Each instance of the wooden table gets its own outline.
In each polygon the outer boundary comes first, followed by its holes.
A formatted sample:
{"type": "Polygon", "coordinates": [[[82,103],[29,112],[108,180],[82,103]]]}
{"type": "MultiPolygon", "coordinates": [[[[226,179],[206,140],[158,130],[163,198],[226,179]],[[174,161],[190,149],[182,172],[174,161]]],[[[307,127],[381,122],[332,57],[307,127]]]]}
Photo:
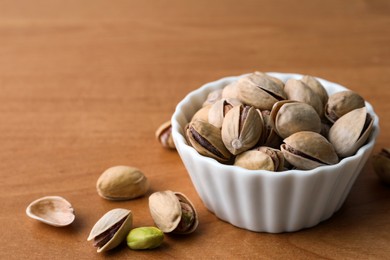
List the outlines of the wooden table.
{"type": "Polygon", "coordinates": [[[389,113],[390,109],[390,5],[388,0],[362,1],[244,1],[178,1],[105,1],[97,0],[77,1],[43,0],[31,1],[0,1],[0,129],[1,259],[94,259],[205,258],[226,259],[230,258],[299,259],[325,258],[342,259],[390,259],[390,188],[379,181],[369,161],[354,186],[343,207],[330,219],[313,228],[291,233],[276,234],[256,233],[237,228],[216,218],[201,202],[177,153],[163,149],[153,136],[157,127],[171,116],[177,103],[189,92],[207,82],[226,76],[258,71],[292,72],[317,76],[342,84],[359,93],[372,104],[380,118],[381,132],[375,147],[375,153],[385,146],[390,147],[389,113]],[[167,236],[162,247],[151,251],[131,251],[124,245],[106,254],[97,254],[91,243],[86,241],[93,224],[107,211],[118,206],[133,210],[135,226],[154,225],[148,210],[148,196],[153,192],[167,189],[183,192],[193,201],[199,213],[200,225],[196,232],[188,236],[167,236]],[[115,165],[131,165],[142,169],[151,182],[151,190],[145,197],[131,201],[113,202],[100,198],[95,189],[96,180],[105,169],[115,165]],[[46,195],[59,195],[69,200],[76,209],[76,221],[66,228],[51,227],[28,218],[24,211],[31,201],[46,195]]]}

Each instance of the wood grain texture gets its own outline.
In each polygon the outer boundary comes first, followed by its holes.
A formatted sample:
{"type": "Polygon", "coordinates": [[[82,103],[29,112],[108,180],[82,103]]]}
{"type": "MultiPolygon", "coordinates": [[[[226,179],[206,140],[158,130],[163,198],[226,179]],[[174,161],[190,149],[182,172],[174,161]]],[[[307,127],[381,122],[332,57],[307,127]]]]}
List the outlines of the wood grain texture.
{"type": "Polygon", "coordinates": [[[28,259],[175,258],[181,259],[212,258],[312,259],[317,258],[348,259],[390,259],[390,188],[380,183],[369,161],[354,186],[343,207],[330,219],[313,228],[293,233],[271,234],[246,231],[219,220],[205,208],[196,193],[177,153],[163,149],[154,138],[154,132],[160,124],[171,116],[177,103],[189,92],[210,81],[226,76],[258,71],[294,72],[326,78],[356,91],[372,104],[380,119],[381,132],[375,147],[375,153],[385,146],[390,147],[389,121],[390,101],[390,4],[387,0],[309,1],[236,1],[176,0],[112,1],[8,0],[0,2],[0,139],[1,259],[28,259]],[[96,180],[105,169],[115,165],[131,165],[142,169],[151,181],[151,192],[168,189],[183,192],[193,201],[200,214],[200,228],[190,236],[167,236],[164,245],[153,251],[131,251],[124,246],[100,256],[86,239],[94,223],[107,211],[115,207],[129,208],[134,212],[134,226],[153,225],[147,205],[147,197],[125,202],[112,202],[101,199],[95,189],[96,180]],[[76,221],[67,228],[53,228],[26,217],[25,209],[32,200],[47,195],[63,196],[72,203],[76,211],[76,221]]]}

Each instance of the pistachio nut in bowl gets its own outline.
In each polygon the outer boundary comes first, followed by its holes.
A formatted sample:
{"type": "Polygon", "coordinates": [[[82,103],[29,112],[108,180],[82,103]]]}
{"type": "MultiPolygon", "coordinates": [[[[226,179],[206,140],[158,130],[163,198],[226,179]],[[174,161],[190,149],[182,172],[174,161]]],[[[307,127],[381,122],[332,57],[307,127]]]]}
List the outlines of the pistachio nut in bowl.
{"type": "MultiPolygon", "coordinates": [[[[256,85],[260,90],[264,82],[270,82],[272,87],[261,91],[262,98],[273,104],[289,99],[301,103],[300,97],[313,93],[306,89],[297,94],[292,87],[285,96],[282,87],[289,80],[304,80],[298,84],[307,86],[310,81],[322,86],[326,92],[316,91],[322,95],[318,101],[325,108],[328,97],[335,93],[348,90],[341,85],[322,79],[295,74],[277,73],[256,73],[233,77],[228,77],[209,83],[190,93],[178,104],[172,118],[172,134],[176,148],[199,196],[207,209],[214,213],[217,217],[238,227],[253,231],[275,233],[296,231],[314,226],[331,217],[343,204],[357,178],[370,155],[379,132],[379,120],[370,104],[365,101],[365,108],[355,112],[357,116],[356,129],[348,129],[351,135],[345,145],[350,145],[347,155],[339,154],[328,139],[322,137],[327,137],[330,132],[338,138],[332,138],[338,142],[340,135],[345,134],[340,126],[332,130],[333,122],[328,121],[321,110],[317,113],[323,127],[312,130],[310,125],[300,125],[298,134],[290,133],[282,137],[274,134],[282,131],[274,126],[282,121],[290,122],[289,114],[297,115],[296,110],[291,113],[284,112],[280,104],[275,105],[277,111],[271,113],[272,107],[268,102],[266,108],[256,107],[256,102],[249,100],[257,95],[258,90],[250,92],[250,85],[256,85]],[[210,94],[225,88],[227,85],[230,91],[222,91],[222,98],[238,98],[241,109],[232,109],[232,105],[226,105],[226,114],[234,114],[224,117],[236,122],[227,131],[223,129],[227,123],[223,122],[220,134],[214,127],[207,124],[207,116],[202,117],[203,122],[191,122],[198,120],[198,116],[193,117],[197,111],[211,111],[209,102],[205,102],[210,94]],[[237,152],[222,146],[231,144],[241,146],[246,140],[240,140],[237,136],[233,141],[228,138],[245,132],[250,135],[251,148],[237,152]],[[302,134],[315,145],[322,144],[326,149],[314,149],[300,142],[302,134]],[[247,109],[247,105],[255,107],[259,113],[261,120],[247,109]],[[240,99],[240,81],[245,83],[245,94],[240,99]],[[264,158],[264,163],[251,163],[252,158],[264,158]],[[251,125],[245,122],[250,117],[258,122],[251,125]],[[272,132],[277,138],[269,141],[272,132]],[[269,148],[258,148],[270,143],[269,148]],[[260,76],[268,79],[252,79],[260,76]],[[235,164],[235,158],[239,158],[239,163],[235,164]],[[259,156],[260,151],[268,154],[259,156]],[[312,136],[316,137],[319,141],[312,140],[312,136]],[[241,165],[251,165],[247,169],[241,165]],[[250,129],[255,124],[256,130],[250,129]],[[235,93],[230,96],[224,93],[235,93]],[[262,132],[261,137],[256,131],[262,132]],[[279,113],[284,114],[278,118],[279,113]],[[276,152],[272,149],[282,150],[276,152]],[[212,135],[206,135],[211,131],[212,135]],[[258,152],[246,152],[254,150],[258,152]]],[[[346,124],[350,124],[351,120],[345,120],[346,124]]]]}

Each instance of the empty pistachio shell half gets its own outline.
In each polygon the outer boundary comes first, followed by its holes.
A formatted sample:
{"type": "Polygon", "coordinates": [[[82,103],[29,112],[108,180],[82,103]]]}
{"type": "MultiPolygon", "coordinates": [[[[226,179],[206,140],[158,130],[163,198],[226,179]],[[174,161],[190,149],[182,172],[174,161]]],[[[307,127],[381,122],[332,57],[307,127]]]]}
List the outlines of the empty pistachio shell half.
{"type": "Polygon", "coordinates": [[[372,159],[372,163],[375,171],[379,178],[384,182],[388,184],[390,184],[390,149],[383,148],[380,153],[374,155],[372,159]]]}
{"type": "Polygon", "coordinates": [[[138,169],[134,167],[124,166],[115,166],[110,168],[103,172],[97,181],[96,187],[99,195],[105,199],[114,200],[126,200],[136,198],[146,194],[150,186],[149,182],[145,175],[138,169]]]}
{"type": "Polygon", "coordinates": [[[151,215],[157,227],[165,233],[171,233],[185,234],[192,233],[197,228],[198,224],[198,216],[194,206],[188,198],[183,194],[178,192],[174,192],[167,190],[169,191],[156,192],[152,194],[149,198],[149,207],[151,215]]]}
{"type": "Polygon", "coordinates": [[[26,210],[26,214],[30,217],[34,219],[38,220],[49,225],[55,226],[57,227],[66,226],[70,224],[74,221],[75,217],[74,210],[72,206],[68,201],[63,198],[59,196],[47,196],[36,200],[30,203],[26,210]]]}
{"type": "Polygon", "coordinates": [[[126,237],[132,227],[132,211],[125,209],[118,208],[109,211],[99,219],[92,229],[87,240],[89,241],[93,240],[98,253],[101,252],[107,251],[119,245],[126,237]]]}
{"type": "Polygon", "coordinates": [[[164,237],[164,233],[159,229],[155,227],[139,227],[131,230],[126,239],[128,247],[135,250],[153,249],[161,245],[163,241],[164,237]]]}
{"type": "Polygon", "coordinates": [[[338,163],[338,158],[336,153],[331,143],[328,142],[326,138],[319,134],[314,132],[307,131],[304,131],[293,134],[284,140],[284,144],[281,145],[281,150],[286,160],[297,168],[297,169],[308,170],[321,166],[325,165],[329,165],[338,163]]]}

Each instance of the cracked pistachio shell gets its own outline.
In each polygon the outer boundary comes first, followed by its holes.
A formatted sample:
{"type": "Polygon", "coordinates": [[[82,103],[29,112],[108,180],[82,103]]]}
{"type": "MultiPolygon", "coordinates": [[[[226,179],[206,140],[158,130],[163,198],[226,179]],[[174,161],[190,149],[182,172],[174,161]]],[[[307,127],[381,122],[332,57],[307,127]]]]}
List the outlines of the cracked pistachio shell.
{"type": "Polygon", "coordinates": [[[300,80],[295,79],[291,78],[285,83],[285,86],[284,90],[286,93],[289,100],[299,101],[310,105],[316,110],[317,113],[321,118],[324,114],[324,105],[321,100],[319,96],[308,86],[303,82],[300,80]]]}
{"type": "Polygon", "coordinates": [[[304,83],[310,88],[314,91],[313,92],[317,94],[317,96],[319,96],[322,102],[322,103],[324,107],[327,102],[329,97],[327,93],[327,92],[323,86],[315,77],[307,75],[306,75],[300,80],[304,83]]]}
{"type": "Polygon", "coordinates": [[[101,217],[92,229],[87,239],[89,241],[94,240],[94,246],[97,247],[97,253],[107,251],[119,245],[124,240],[131,229],[133,220],[131,211],[126,209],[117,208],[109,211],[101,217]]]}
{"type": "Polygon", "coordinates": [[[63,198],[59,196],[47,196],[38,199],[30,203],[26,210],[26,214],[31,218],[35,219],[49,225],[60,227],[70,225],[74,221],[75,217],[74,210],[72,206],[68,201],[63,198]]]}
{"type": "Polygon", "coordinates": [[[328,138],[333,145],[335,149],[337,154],[341,157],[347,157],[352,155],[356,153],[359,148],[364,145],[371,133],[373,124],[373,120],[371,116],[367,112],[366,108],[362,107],[351,111],[339,118],[332,126],[329,131],[328,138]]]}
{"type": "Polygon", "coordinates": [[[176,149],[175,146],[172,136],[172,127],[170,119],[169,121],[164,122],[163,124],[159,126],[155,133],[156,138],[161,144],[164,148],[171,149],[176,149]]]}
{"type": "Polygon", "coordinates": [[[270,77],[264,76],[258,73],[253,73],[249,75],[241,78],[237,81],[238,98],[242,103],[250,105],[261,110],[271,110],[273,104],[280,100],[284,100],[287,97],[281,85],[277,83],[272,79],[270,77]]]}
{"type": "Polygon", "coordinates": [[[321,124],[321,120],[317,113],[312,106],[302,102],[288,100],[276,102],[273,107],[271,113],[271,122],[274,128],[280,137],[286,138],[292,134],[297,132],[304,131],[311,131],[315,132],[320,133],[322,125],[321,124]]]}
{"type": "Polygon", "coordinates": [[[359,108],[365,107],[365,102],[363,98],[357,93],[353,91],[347,90],[348,91],[343,91],[335,93],[329,97],[329,99],[325,106],[325,117],[333,123],[339,119],[340,117],[353,110],[359,108]]]}
{"type": "Polygon", "coordinates": [[[205,106],[211,105],[213,104],[222,98],[222,89],[219,89],[212,91],[208,94],[207,98],[203,104],[202,106],[204,107],[205,106]]]}
{"type": "Polygon", "coordinates": [[[267,130],[262,134],[262,137],[260,142],[259,142],[257,146],[261,146],[261,145],[274,148],[278,150],[281,144],[282,144],[283,140],[276,132],[271,121],[271,114],[270,116],[271,111],[267,110],[262,110],[261,113],[263,120],[264,128],[262,128],[267,130]]]}
{"type": "Polygon", "coordinates": [[[256,145],[262,134],[263,124],[262,126],[262,121],[257,111],[254,107],[241,105],[232,108],[225,116],[222,126],[222,140],[226,148],[234,155],[236,155],[244,151],[248,150],[256,145]]]}
{"type": "Polygon", "coordinates": [[[223,98],[213,104],[210,108],[208,115],[208,122],[216,127],[220,128],[222,127],[222,123],[225,116],[228,111],[235,106],[241,105],[240,101],[236,99],[227,99],[223,98]]]}
{"type": "Polygon", "coordinates": [[[284,140],[284,144],[281,145],[281,150],[286,160],[293,165],[298,169],[307,170],[313,169],[317,167],[325,165],[329,165],[338,163],[338,157],[331,143],[329,143],[327,139],[321,135],[317,133],[308,131],[301,131],[303,132],[298,132],[290,136],[284,140]]]}
{"type": "Polygon", "coordinates": [[[187,139],[191,145],[195,150],[202,155],[213,158],[220,162],[229,162],[232,156],[230,152],[227,150],[222,141],[221,133],[220,129],[216,127],[205,121],[199,120],[194,120],[189,123],[186,129],[186,135],[187,139]]]}
{"type": "Polygon", "coordinates": [[[257,150],[266,153],[272,159],[274,166],[274,171],[282,171],[284,168],[284,156],[282,152],[278,149],[277,149],[270,147],[265,146],[261,146],[255,149],[257,150]]]}
{"type": "Polygon", "coordinates": [[[150,185],[148,180],[144,174],[138,169],[134,167],[124,166],[115,166],[110,168],[103,172],[97,181],[96,187],[99,195],[105,199],[114,200],[124,200],[133,199],[144,195],[149,189],[150,185]]]}
{"type": "Polygon", "coordinates": [[[375,172],[382,181],[388,184],[390,184],[390,149],[383,148],[380,153],[376,154],[372,157],[372,162],[374,169],[375,172]]]}
{"type": "Polygon", "coordinates": [[[255,149],[246,151],[240,154],[236,157],[234,165],[251,170],[260,170],[277,171],[283,169],[284,162],[284,158],[282,153],[278,150],[272,148],[266,147],[260,147],[255,149]]]}
{"type": "Polygon", "coordinates": [[[171,232],[181,234],[185,234],[192,233],[197,228],[198,224],[198,216],[194,206],[188,198],[184,194],[177,192],[168,191],[157,192],[153,193],[149,198],[149,207],[151,215],[155,223],[159,229],[165,233],[169,233],[171,232]]]}

